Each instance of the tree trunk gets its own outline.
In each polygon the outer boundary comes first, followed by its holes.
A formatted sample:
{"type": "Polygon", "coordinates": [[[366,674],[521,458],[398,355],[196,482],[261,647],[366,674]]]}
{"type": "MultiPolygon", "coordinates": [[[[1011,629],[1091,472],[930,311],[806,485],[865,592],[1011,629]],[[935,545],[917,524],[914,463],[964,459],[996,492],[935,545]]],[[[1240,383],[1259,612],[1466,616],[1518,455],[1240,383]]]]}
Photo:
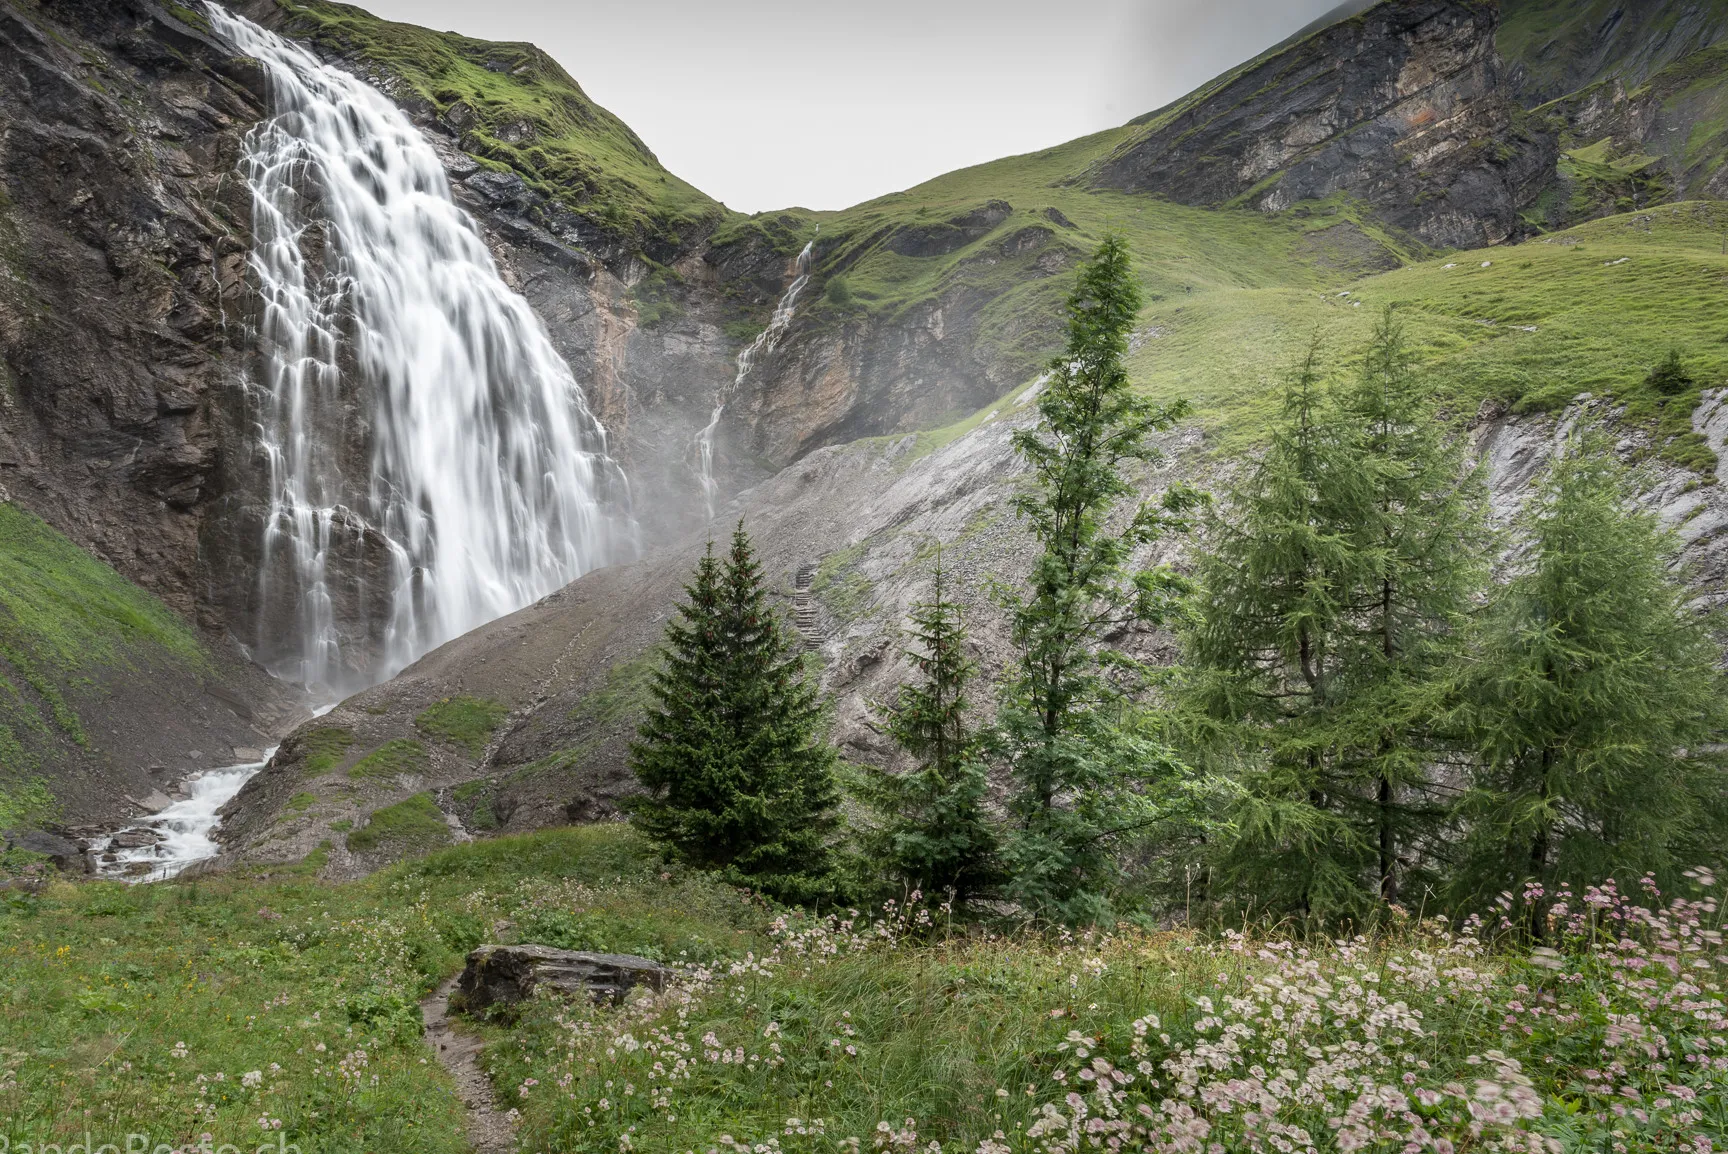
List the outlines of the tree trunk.
{"type": "Polygon", "coordinates": [[[1392,782],[1382,774],[1378,782],[1379,826],[1380,890],[1382,900],[1389,904],[1397,901],[1399,892],[1396,871],[1396,859],[1391,820],[1391,812],[1393,797],[1392,782]]]}

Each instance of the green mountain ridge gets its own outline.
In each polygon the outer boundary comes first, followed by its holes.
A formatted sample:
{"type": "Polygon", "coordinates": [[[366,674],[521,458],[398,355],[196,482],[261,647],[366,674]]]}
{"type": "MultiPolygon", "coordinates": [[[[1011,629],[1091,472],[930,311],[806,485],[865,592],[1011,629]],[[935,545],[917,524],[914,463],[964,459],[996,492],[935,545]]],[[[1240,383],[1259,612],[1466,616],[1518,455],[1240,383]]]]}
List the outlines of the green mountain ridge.
{"type": "Polygon", "coordinates": [[[634,236],[651,248],[715,224],[728,212],[717,202],[669,172],[637,134],[613,114],[591,101],[562,65],[533,44],[492,42],[380,19],[359,8],[326,0],[279,0],[287,32],[396,81],[390,94],[400,101],[416,103],[456,131],[461,148],[485,165],[521,174],[539,192],[574,209],[611,234],[634,236]]]}

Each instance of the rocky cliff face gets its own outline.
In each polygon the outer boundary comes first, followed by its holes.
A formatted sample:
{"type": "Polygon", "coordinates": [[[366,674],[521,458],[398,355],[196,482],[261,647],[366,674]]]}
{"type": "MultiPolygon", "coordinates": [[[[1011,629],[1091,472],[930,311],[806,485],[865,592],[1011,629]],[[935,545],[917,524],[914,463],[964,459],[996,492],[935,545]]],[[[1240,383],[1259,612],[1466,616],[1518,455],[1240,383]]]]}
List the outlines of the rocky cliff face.
{"type": "Polygon", "coordinates": [[[1433,247],[1472,247],[1503,242],[1518,232],[1519,214],[1553,164],[1552,143],[1518,130],[1494,43],[1499,5],[1479,0],[1390,0],[1247,66],[1173,108],[1150,116],[1143,132],[1101,163],[1095,180],[1104,187],[1162,195],[1186,204],[1247,203],[1272,212],[1341,195],[1363,202],[1379,219],[1433,247]]]}
{"type": "Polygon", "coordinates": [[[1634,90],[1675,64],[1728,38],[1728,7],[1719,0],[1502,0],[1503,20],[1499,42],[1502,53],[1511,63],[1507,79],[1522,103],[1532,108],[1607,81],[1618,81],[1626,90],[1634,90]]]}
{"type": "Polygon", "coordinates": [[[0,346],[7,380],[0,392],[0,481],[22,502],[189,616],[200,608],[199,513],[208,503],[225,442],[217,403],[226,368],[223,330],[242,299],[250,204],[232,178],[241,133],[261,114],[261,78],[201,29],[149,0],[134,3],[70,3],[0,7],[0,177],[4,180],[5,280],[0,289],[0,346]]]}
{"type": "Polygon", "coordinates": [[[1019,211],[1005,200],[994,199],[945,217],[876,228],[862,240],[817,238],[816,254],[823,281],[842,280],[872,252],[949,263],[930,293],[892,314],[818,301],[809,307],[772,364],[749,380],[738,410],[752,452],[770,462],[789,463],[816,449],[864,438],[937,427],[982,408],[1033,376],[1060,337],[1055,308],[1007,321],[991,313],[1009,285],[1023,292],[1064,291],[1066,273],[1082,255],[1083,242],[1059,211],[1019,211]]]}
{"type": "Polygon", "coordinates": [[[240,136],[262,108],[261,78],[181,10],[146,0],[0,4],[0,413],[0,499],[33,512],[204,630],[206,658],[192,656],[193,641],[174,654],[138,640],[122,620],[75,598],[100,593],[99,571],[64,567],[52,551],[16,559],[55,593],[12,599],[0,612],[0,679],[8,689],[0,720],[0,777],[46,770],[69,820],[126,811],[195,768],[234,761],[232,750],[263,747],[302,715],[288,694],[249,664],[211,611],[204,531],[225,456],[236,443],[223,406],[232,353],[225,336],[243,297],[248,203],[230,179],[240,136]],[[77,651],[51,652],[68,635],[95,639],[77,651]]]}

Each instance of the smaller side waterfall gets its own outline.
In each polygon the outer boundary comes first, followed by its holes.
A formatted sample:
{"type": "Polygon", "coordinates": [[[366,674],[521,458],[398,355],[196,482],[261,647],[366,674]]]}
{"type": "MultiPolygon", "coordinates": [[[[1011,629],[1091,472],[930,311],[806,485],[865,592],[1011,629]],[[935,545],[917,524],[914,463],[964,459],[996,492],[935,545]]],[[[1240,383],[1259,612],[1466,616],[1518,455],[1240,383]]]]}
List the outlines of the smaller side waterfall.
{"type": "Polygon", "coordinates": [[[709,423],[698,434],[695,443],[698,467],[707,517],[711,519],[715,512],[714,503],[719,491],[713,475],[713,451],[717,428],[728,403],[740,390],[747,376],[758,359],[773,352],[791,325],[798,297],[811,279],[813,241],[806,244],[796,259],[795,278],[777,303],[769,324],[738,356],[736,372],[731,387],[719,392],[709,423]]]}
{"type": "Polygon", "coordinates": [[[101,864],[101,875],[131,881],[156,881],[168,879],[195,863],[217,857],[220,848],[212,836],[219,823],[218,811],[266,764],[275,751],[267,750],[262,761],[209,770],[186,784],[188,797],[94,844],[90,850],[99,857],[113,856],[115,860],[101,864]],[[146,844],[111,850],[113,841],[135,831],[148,831],[156,840],[146,844]]]}

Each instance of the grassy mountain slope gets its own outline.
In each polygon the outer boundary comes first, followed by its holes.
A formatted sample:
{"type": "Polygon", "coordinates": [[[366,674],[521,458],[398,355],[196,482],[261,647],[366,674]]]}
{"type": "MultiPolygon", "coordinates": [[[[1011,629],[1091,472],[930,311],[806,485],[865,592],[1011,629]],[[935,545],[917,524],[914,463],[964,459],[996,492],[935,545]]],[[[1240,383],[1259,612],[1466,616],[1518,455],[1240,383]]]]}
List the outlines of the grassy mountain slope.
{"type": "Polygon", "coordinates": [[[102,710],[102,682],[113,677],[145,677],[154,669],[202,679],[214,671],[211,657],[189,626],[158,601],[32,515],[11,504],[0,502],[0,791],[6,790],[9,780],[34,772],[45,750],[89,747],[88,716],[102,710]]]}
{"type": "MultiPolygon", "coordinates": [[[[1071,250],[1087,249],[1107,230],[1129,238],[1148,292],[1167,295],[1199,288],[1236,288],[1307,283],[1325,277],[1325,246],[1311,243],[1315,234],[1357,220],[1346,211],[1286,216],[1196,209],[1157,200],[1078,186],[1073,177],[1120,142],[1128,130],[1113,130],[1033,154],[1001,160],[948,174],[910,189],[839,212],[813,215],[821,230],[824,272],[845,276],[854,295],[871,309],[897,310],[941,284],[954,268],[1023,229],[1042,230],[1071,250]],[[994,228],[952,252],[929,257],[892,242],[921,227],[941,233],[949,221],[980,212],[993,202],[1013,208],[994,228]]],[[[1375,236],[1377,243],[1360,245],[1362,256],[1372,263],[1395,261],[1385,237],[1375,236]]]]}
{"type": "Polygon", "coordinates": [[[532,44],[498,43],[383,20],[357,7],[321,0],[278,0],[290,19],[288,30],[341,55],[385,72],[407,86],[394,97],[415,96],[460,132],[461,148],[483,162],[515,171],[546,196],[569,205],[613,233],[677,242],[712,226],[726,211],[714,200],[667,171],[640,138],[618,118],[592,101],[558,63],[532,44]]]}
{"type": "MultiPolygon", "coordinates": [[[[1189,399],[1218,450],[1230,453],[1256,444],[1281,404],[1281,381],[1316,338],[1331,369],[1345,371],[1385,306],[1399,310],[1420,359],[1455,411],[1467,415],[1488,399],[1514,412],[1557,410],[1582,392],[1611,397],[1628,406],[1628,416],[1654,422],[1671,440],[1670,459],[1710,472],[1715,459],[1700,453],[1689,421],[1702,389],[1728,380],[1728,203],[1690,202],[1599,220],[1515,246],[1449,254],[1366,275],[1316,259],[1315,248],[1350,226],[1311,220],[1307,230],[1247,227],[1231,235],[1235,214],[1182,209],[1213,229],[1216,244],[1265,245],[1230,278],[1193,259],[1193,250],[1160,254],[1155,245],[1163,230],[1140,222],[1153,247],[1135,250],[1144,280],[1153,290],[1140,316],[1131,369],[1150,394],[1162,400],[1189,399]],[[1650,387],[1646,377],[1672,351],[1679,352],[1697,384],[1685,394],[1665,398],[1650,387]]],[[[988,415],[984,410],[927,436],[930,444],[944,443],[988,415]]],[[[1177,226],[1167,205],[1152,205],[1146,216],[1167,228],[1177,226]]],[[[1051,299],[1017,303],[1049,307],[1068,282],[1058,277],[1047,284],[1051,299]]]]}
{"type": "MultiPolygon", "coordinates": [[[[1066,272],[1110,231],[1127,237],[1148,297],[1155,302],[1187,301],[1204,293],[1279,288],[1314,289],[1400,264],[1410,251],[1344,197],[1277,216],[1244,209],[1203,209],[1091,187],[1076,178],[1132,133],[1121,128],[1034,153],[950,173],[913,188],[835,212],[788,211],[728,222],[712,239],[717,248],[742,242],[754,234],[791,256],[807,240],[815,240],[815,280],[798,305],[797,341],[848,341],[852,347],[892,346],[923,330],[934,330],[942,341],[965,346],[974,363],[988,364],[997,383],[985,396],[1036,376],[1059,339],[1055,318],[1070,286],[1066,272]]],[[[930,388],[954,388],[936,365],[923,374],[930,388]]]]}
{"type": "Polygon", "coordinates": [[[1598,221],[1521,245],[1439,257],[1358,280],[1341,277],[1320,292],[1280,288],[1214,292],[1152,304],[1142,315],[1142,331],[1152,335],[1134,356],[1133,369],[1157,396],[1190,396],[1225,448],[1252,443],[1280,402],[1279,380],[1317,335],[1334,366],[1355,353],[1383,307],[1396,305],[1423,358],[1460,413],[1468,414],[1490,397],[1516,410],[1555,410],[1580,393],[1610,394],[1629,405],[1634,416],[1667,417],[1674,437],[1686,436],[1698,393],[1663,399],[1645,384],[1650,370],[1672,350],[1679,351],[1702,387],[1728,381],[1728,256],[1723,253],[1728,205],[1689,203],[1598,221]]]}

